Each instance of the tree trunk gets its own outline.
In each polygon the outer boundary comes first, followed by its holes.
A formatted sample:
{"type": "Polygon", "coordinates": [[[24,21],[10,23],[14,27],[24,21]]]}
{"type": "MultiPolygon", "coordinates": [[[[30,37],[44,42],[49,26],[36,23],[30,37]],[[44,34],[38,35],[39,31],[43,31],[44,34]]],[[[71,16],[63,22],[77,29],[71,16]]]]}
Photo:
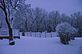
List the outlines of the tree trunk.
{"type": "Polygon", "coordinates": [[[6,11],[7,10],[4,10],[6,23],[8,28],[9,36],[9,40],[13,40],[13,38],[12,29],[10,24],[8,20],[8,15],[6,11]]]}
{"type": "Polygon", "coordinates": [[[9,36],[9,45],[14,45],[15,43],[13,40],[13,34],[11,26],[8,19],[8,15],[9,13],[7,11],[6,4],[5,6],[5,1],[3,0],[2,2],[4,3],[0,4],[3,6],[0,6],[0,7],[3,11],[5,15],[5,20],[8,28],[9,36]]]}
{"type": "Polygon", "coordinates": [[[4,10],[6,23],[8,28],[9,36],[9,45],[14,45],[15,43],[13,40],[13,32],[10,24],[8,20],[8,14],[5,8],[4,10]]]}

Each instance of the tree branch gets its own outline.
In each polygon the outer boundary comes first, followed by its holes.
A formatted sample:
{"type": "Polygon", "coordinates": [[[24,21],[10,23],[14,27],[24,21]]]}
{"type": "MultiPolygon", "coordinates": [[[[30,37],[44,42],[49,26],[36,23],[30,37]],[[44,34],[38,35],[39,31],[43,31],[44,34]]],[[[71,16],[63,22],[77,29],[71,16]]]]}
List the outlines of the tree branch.
{"type": "Polygon", "coordinates": [[[10,0],[10,1],[10,3],[13,8],[12,1],[10,0]]]}
{"type": "Polygon", "coordinates": [[[0,7],[3,11],[4,9],[1,5],[0,7]]]}

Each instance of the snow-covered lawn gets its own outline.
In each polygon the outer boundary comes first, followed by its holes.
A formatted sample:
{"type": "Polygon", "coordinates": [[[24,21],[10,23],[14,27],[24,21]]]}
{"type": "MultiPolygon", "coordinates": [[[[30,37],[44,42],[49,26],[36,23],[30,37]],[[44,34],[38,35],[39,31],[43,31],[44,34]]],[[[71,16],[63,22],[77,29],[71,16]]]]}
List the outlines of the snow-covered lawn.
{"type": "Polygon", "coordinates": [[[0,54],[82,54],[82,38],[76,38],[76,40],[72,41],[71,41],[69,45],[65,45],[61,44],[58,37],[50,38],[40,38],[36,37],[38,38],[34,37],[21,37],[20,40],[16,39],[15,40],[16,44],[13,46],[8,45],[8,40],[0,40],[0,54]]]}

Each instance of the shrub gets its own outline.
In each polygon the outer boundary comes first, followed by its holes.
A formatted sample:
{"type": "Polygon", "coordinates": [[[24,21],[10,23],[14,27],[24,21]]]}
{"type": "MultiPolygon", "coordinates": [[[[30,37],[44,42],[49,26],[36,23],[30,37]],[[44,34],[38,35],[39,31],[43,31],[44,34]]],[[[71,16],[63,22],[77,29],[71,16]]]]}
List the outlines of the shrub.
{"type": "Polygon", "coordinates": [[[58,24],[56,27],[56,32],[58,32],[60,37],[61,42],[63,43],[64,42],[66,44],[68,44],[68,40],[69,42],[71,37],[71,39],[74,39],[74,34],[77,33],[77,30],[72,26],[68,23],[64,22],[65,23],[58,24]]]}

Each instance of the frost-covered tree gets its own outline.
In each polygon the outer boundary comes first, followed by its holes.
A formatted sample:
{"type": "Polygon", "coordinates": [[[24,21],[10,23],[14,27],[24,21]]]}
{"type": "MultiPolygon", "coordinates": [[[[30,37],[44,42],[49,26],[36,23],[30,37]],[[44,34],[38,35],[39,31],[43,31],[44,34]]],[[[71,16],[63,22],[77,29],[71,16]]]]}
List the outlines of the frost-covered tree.
{"type": "Polygon", "coordinates": [[[15,17],[14,22],[14,26],[13,24],[14,28],[20,29],[22,31],[28,31],[28,22],[30,18],[28,18],[29,14],[28,10],[29,12],[30,10],[30,6],[27,4],[25,4],[24,0],[23,3],[18,4],[17,9],[14,15],[14,19],[15,17]]]}
{"type": "Polygon", "coordinates": [[[60,34],[64,35],[64,34],[68,35],[67,34],[69,35],[77,33],[77,30],[72,26],[68,23],[64,22],[65,23],[58,24],[56,28],[56,31],[60,34]]]}
{"type": "MultiPolygon", "coordinates": [[[[10,22],[10,11],[12,8],[11,3],[12,5],[11,0],[0,0],[0,7],[4,13],[5,17],[5,21],[6,21],[9,33],[9,40],[11,40],[12,42],[13,38],[12,35],[13,37],[12,30],[10,22]]],[[[11,44],[11,43],[10,42],[10,44],[11,44]]]]}
{"type": "Polygon", "coordinates": [[[34,9],[32,9],[31,6],[28,10],[27,14],[28,13],[27,19],[28,18],[27,22],[28,24],[27,23],[28,29],[28,31],[34,31],[36,29],[34,27],[35,23],[34,25],[35,20],[34,15],[34,9]]]}
{"type": "Polygon", "coordinates": [[[46,17],[46,13],[47,14],[45,10],[42,9],[37,7],[37,8],[34,9],[34,19],[35,21],[34,22],[35,28],[37,32],[40,31],[42,31],[44,28],[45,30],[44,23],[46,17]]]}
{"type": "Polygon", "coordinates": [[[79,12],[77,12],[71,15],[71,22],[72,26],[73,26],[78,30],[79,36],[82,36],[82,21],[81,23],[82,19],[82,14],[79,12]]]}
{"type": "Polygon", "coordinates": [[[75,35],[78,31],[72,26],[68,23],[64,22],[65,23],[58,24],[56,28],[56,30],[59,34],[61,42],[66,44],[70,43],[68,42],[70,39],[70,38],[74,39],[74,33],[75,35]],[[65,42],[63,42],[63,41],[64,41],[65,42]]]}
{"type": "Polygon", "coordinates": [[[48,17],[49,17],[48,24],[49,28],[48,29],[52,28],[51,29],[51,31],[55,31],[55,29],[58,23],[59,24],[61,22],[60,13],[57,11],[51,11],[53,12],[49,12],[48,17]]]}
{"type": "Polygon", "coordinates": [[[65,14],[61,14],[61,22],[66,22],[70,24],[71,22],[71,18],[65,14]]]}
{"type": "MultiPolygon", "coordinates": [[[[12,22],[11,22],[13,19],[14,18],[13,15],[16,9],[17,11],[18,7],[17,9],[19,3],[20,5],[21,1],[23,3],[22,1],[25,1],[23,0],[0,0],[0,7],[3,12],[4,12],[5,18],[5,19],[7,26],[9,33],[8,31],[9,35],[9,40],[12,41],[13,39],[13,35],[12,26],[12,22]]],[[[13,43],[8,43],[11,44],[13,43]]]]}

